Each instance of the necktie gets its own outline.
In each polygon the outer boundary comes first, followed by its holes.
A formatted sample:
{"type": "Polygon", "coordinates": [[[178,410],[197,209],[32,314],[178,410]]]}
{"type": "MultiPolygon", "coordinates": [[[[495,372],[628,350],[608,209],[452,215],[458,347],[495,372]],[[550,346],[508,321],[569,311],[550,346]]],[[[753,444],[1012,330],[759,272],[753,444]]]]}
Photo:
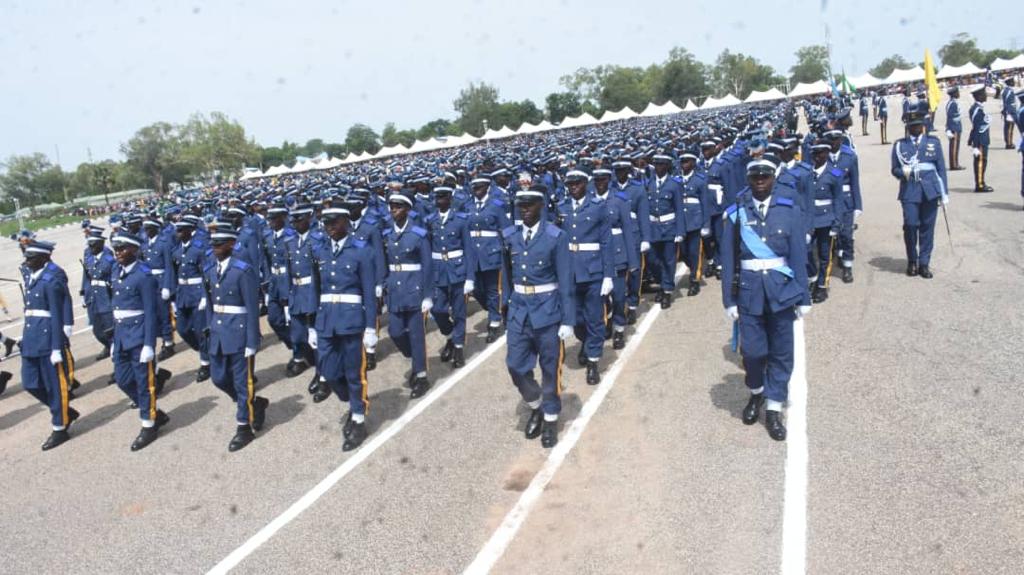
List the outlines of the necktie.
{"type": "Polygon", "coordinates": [[[333,246],[333,255],[336,256],[339,254],[341,248],[340,243],[334,241],[333,246]]]}
{"type": "Polygon", "coordinates": [[[482,200],[478,200],[476,203],[477,205],[477,209],[478,211],[482,211],[483,209],[484,203],[482,200]]]}
{"type": "Polygon", "coordinates": [[[761,203],[759,207],[759,211],[761,219],[764,220],[766,219],[767,204],[765,203],[761,203]]]}
{"type": "Polygon", "coordinates": [[[532,238],[532,229],[527,229],[525,239],[526,243],[530,242],[532,238]]]}

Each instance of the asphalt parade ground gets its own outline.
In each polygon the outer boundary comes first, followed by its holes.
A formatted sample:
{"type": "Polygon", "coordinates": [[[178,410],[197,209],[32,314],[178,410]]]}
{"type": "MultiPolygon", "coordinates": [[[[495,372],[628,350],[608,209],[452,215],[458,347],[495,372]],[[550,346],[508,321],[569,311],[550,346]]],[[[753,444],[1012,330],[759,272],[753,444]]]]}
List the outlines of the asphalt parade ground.
{"type": "MultiPolygon", "coordinates": [[[[772,442],[762,425],[743,426],[738,418],[747,396],[722,309],[719,282],[710,278],[697,298],[679,294],[671,310],[652,309],[647,302],[622,351],[605,350],[602,385],[586,386],[575,340],[568,346],[560,444],[550,451],[522,437],[527,414],[504,366],[504,340],[485,347],[485,317],[472,305],[465,367],[454,372],[436,358],[443,342],[432,322],[428,335],[430,394],[412,401],[404,384],[410,364],[382,336],[377,370],[370,372],[369,440],[356,452],[342,453],[340,417],[347,411],[335,398],[315,405],[305,390],[310,374],[286,378],[287,351],[267,329],[257,366],[259,394],[271,399],[265,430],[245,450],[228,454],[235,408],[210,382],[194,383],[198,357],[178,340],[178,354],[160,365],[175,374],[157,403],[171,418],[156,442],[137,454],[128,450],[140,424],[121,391],[105,384],[113,366],[93,359],[100,350],[77,303],[73,344],[81,387],[73,404],[81,414],[69,443],[45,454],[38,448],[50,431],[48,411],[21,388],[18,357],[0,363],[16,375],[0,400],[0,525],[3,573],[204,573],[776,573],[1019,573],[1024,557],[1024,435],[1021,431],[1024,331],[1024,214],[1020,206],[1021,155],[1003,148],[998,103],[989,101],[994,133],[987,180],[996,192],[974,195],[969,148],[960,150],[966,171],[950,172],[949,238],[940,218],[930,280],[906,277],[896,180],[889,174],[890,146],[880,146],[876,123],[864,138],[854,117],[865,209],[859,223],[854,283],[831,282],[830,298],[798,325],[797,366],[791,386],[787,443],[772,442]]],[[[83,240],[76,226],[39,234],[59,243],[54,260],[68,271],[77,294],[83,240]]],[[[0,329],[20,338],[20,297],[15,287],[1,287],[15,319],[0,329]]],[[[20,253],[11,242],[0,253],[0,276],[16,277],[20,253]]],[[[902,124],[892,121],[890,141],[902,133],[902,124]]]]}

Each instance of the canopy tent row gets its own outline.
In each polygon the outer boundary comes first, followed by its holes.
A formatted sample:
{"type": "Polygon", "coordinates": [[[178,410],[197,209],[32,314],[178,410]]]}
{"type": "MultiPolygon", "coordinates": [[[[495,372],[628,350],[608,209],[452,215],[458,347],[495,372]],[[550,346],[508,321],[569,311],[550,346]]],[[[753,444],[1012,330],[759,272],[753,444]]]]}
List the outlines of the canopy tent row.
{"type": "Polygon", "coordinates": [[[775,88],[772,88],[766,91],[752,91],[748,97],[744,101],[744,103],[752,103],[783,99],[787,98],[786,94],[775,88]]]}

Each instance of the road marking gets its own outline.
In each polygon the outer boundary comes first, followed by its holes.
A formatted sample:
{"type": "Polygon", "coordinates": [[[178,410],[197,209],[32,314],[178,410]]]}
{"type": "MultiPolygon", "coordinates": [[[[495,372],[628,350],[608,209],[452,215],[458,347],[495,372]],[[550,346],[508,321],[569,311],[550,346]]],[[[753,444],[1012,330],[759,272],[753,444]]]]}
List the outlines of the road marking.
{"type": "Polygon", "coordinates": [[[500,349],[504,347],[506,338],[504,335],[475,356],[462,368],[435,387],[434,391],[421,398],[409,409],[386,429],[379,433],[292,505],[211,569],[208,574],[222,574],[227,573],[284,527],[312,505],[342,479],[403,429],[407,425],[500,349]]]}
{"type": "Polygon", "coordinates": [[[616,382],[625,364],[635,352],[643,338],[662,310],[659,306],[650,310],[645,316],[621,353],[567,431],[550,453],[544,465],[535,476],[516,504],[505,517],[502,523],[463,573],[467,575],[487,574],[504,553],[561,465],[581,436],[584,430],[616,382]]]}
{"type": "Polygon", "coordinates": [[[804,575],[806,567],[808,452],[806,413],[807,401],[806,351],[804,320],[798,319],[794,324],[794,369],[789,382],[789,402],[786,419],[787,433],[787,453],[785,467],[785,481],[781,561],[781,575],[804,575]]]}

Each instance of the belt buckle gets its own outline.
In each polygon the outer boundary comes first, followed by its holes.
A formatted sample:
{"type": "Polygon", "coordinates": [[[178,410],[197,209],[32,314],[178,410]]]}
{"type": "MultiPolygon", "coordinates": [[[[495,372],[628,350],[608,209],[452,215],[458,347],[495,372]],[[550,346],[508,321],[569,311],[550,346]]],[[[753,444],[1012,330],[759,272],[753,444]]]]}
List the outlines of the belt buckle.
{"type": "Polygon", "coordinates": [[[447,253],[442,253],[442,260],[446,262],[448,261],[449,257],[447,253]]]}
{"type": "Polygon", "coordinates": [[[528,295],[533,295],[535,292],[535,286],[529,285],[528,286],[524,286],[525,288],[525,293],[528,295]]]}
{"type": "Polygon", "coordinates": [[[402,264],[396,264],[397,270],[396,268],[396,272],[401,272],[402,270],[402,264]]]}
{"type": "Polygon", "coordinates": [[[571,243],[569,245],[569,251],[574,252],[578,251],[579,244],[571,243]]]}

